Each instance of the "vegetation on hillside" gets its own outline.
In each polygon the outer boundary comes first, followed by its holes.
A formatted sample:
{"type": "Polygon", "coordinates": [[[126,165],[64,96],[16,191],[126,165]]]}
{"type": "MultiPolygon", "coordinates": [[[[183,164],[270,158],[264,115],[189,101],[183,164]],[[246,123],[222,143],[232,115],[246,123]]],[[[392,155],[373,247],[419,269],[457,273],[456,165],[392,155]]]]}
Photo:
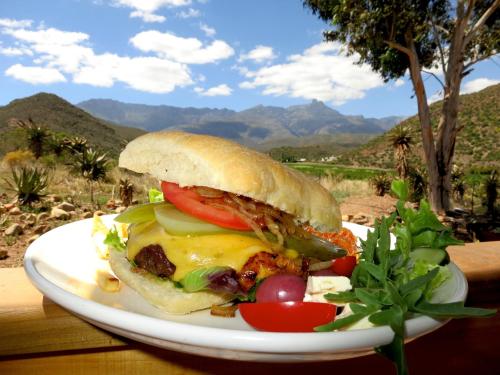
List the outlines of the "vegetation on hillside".
{"type": "Polygon", "coordinates": [[[126,142],[144,133],[144,130],[119,126],[96,118],[55,95],[44,93],[40,93],[30,97],[16,100],[0,108],[0,155],[19,149],[25,149],[29,147],[29,143],[23,135],[23,127],[12,123],[11,119],[15,118],[28,125],[30,121],[42,129],[50,131],[57,137],[72,137],[79,136],[88,140],[89,144],[96,148],[107,152],[111,155],[118,155],[126,142]]]}
{"type": "MultiPolygon", "coordinates": [[[[459,122],[461,129],[457,137],[455,156],[454,160],[456,164],[462,167],[500,167],[500,113],[497,108],[500,101],[500,84],[486,88],[479,92],[461,96],[461,103],[459,115],[459,122]]],[[[392,168],[396,164],[391,139],[397,131],[396,127],[386,133],[371,140],[357,149],[343,153],[337,161],[342,164],[360,166],[369,166],[383,168],[392,168]]],[[[417,116],[413,116],[400,123],[407,128],[414,143],[410,157],[410,163],[416,165],[424,165],[423,159],[422,142],[419,122],[417,116]]],[[[436,128],[440,110],[440,101],[430,105],[434,129],[436,128]]]]}

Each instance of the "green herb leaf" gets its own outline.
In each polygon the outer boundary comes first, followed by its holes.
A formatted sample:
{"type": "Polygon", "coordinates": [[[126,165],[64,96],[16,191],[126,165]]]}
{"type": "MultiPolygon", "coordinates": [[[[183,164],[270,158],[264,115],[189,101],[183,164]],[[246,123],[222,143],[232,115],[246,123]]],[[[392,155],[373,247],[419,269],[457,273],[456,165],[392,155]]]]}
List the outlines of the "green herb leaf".
{"type": "Polygon", "coordinates": [[[415,306],[415,311],[432,317],[441,318],[452,318],[475,317],[490,317],[495,315],[497,311],[496,309],[485,309],[481,308],[465,307],[463,302],[458,302],[438,304],[433,304],[426,301],[423,301],[415,306]]]}
{"type": "Polygon", "coordinates": [[[325,299],[331,302],[338,302],[342,303],[353,302],[358,302],[359,300],[356,296],[356,294],[352,291],[341,291],[343,292],[332,293],[328,293],[324,295],[325,299]]]}
{"type": "Polygon", "coordinates": [[[154,188],[152,188],[148,191],[148,195],[149,201],[150,203],[163,202],[164,200],[163,192],[160,191],[154,188]]]}
{"type": "Polygon", "coordinates": [[[117,230],[115,226],[109,230],[103,242],[104,244],[109,246],[115,248],[116,250],[123,251],[126,249],[126,245],[122,240],[119,235],[117,230]]]}

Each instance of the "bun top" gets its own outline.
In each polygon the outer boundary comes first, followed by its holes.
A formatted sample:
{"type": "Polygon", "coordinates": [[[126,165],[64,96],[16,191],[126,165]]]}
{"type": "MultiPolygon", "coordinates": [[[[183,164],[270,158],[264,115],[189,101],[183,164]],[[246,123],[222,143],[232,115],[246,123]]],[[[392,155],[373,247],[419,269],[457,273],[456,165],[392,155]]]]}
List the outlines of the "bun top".
{"type": "Polygon", "coordinates": [[[303,223],[307,222],[317,229],[325,231],[338,231],[342,225],[339,207],[332,195],[318,183],[309,178],[302,173],[291,169],[263,154],[227,140],[211,136],[193,134],[176,131],[164,131],[144,134],[130,142],[121,154],[119,160],[119,167],[142,173],[147,173],[160,180],[174,182],[182,186],[205,186],[245,196],[265,203],[293,215],[303,223]]]}

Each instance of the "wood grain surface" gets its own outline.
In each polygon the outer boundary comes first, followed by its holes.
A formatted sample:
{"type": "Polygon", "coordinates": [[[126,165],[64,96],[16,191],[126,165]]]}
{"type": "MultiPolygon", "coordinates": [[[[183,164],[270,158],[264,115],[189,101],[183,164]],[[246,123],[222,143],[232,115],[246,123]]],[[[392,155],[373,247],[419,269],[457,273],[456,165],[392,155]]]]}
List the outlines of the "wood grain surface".
{"type": "MultiPolygon", "coordinates": [[[[295,364],[275,364],[240,362],[200,357],[157,348],[131,341],[102,330],[87,323],[45,298],[31,285],[22,268],[0,269],[0,374],[115,374],[244,374],[261,375],[330,373],[328,374],[350,374],[367,373],[371,375],[396,373],[391,364],[377,354],[359,358],[337,361],[295,364]]],[[[466,319],[454,320],[438,330],[408,343],[406,348],[411,374],[500,374],[500,317],[498,313],[495,317],[487,319],[466,319]]],[[[451,258],[464,272],[469,282],[468,304],[486,307],[500,307],[500,242],[467,244],[463,247],[453,247],[449,249],[451,258]]]]}

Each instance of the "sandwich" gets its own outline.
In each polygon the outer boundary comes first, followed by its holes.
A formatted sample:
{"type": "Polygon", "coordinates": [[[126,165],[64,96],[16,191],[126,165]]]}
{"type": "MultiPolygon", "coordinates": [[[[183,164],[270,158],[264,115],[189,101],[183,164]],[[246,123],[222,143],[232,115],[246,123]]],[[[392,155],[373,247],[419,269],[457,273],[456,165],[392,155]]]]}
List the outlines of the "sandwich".
{"type": "Polygon", "coordinates": [[[326,261],[346,254],[317,235],[336,232],[342,227],[339,207],[333,196],[318,183],[300,172],[291,169],[263,154],[227,140],[215,137],[174,131],[165,131],[143,135],[130,142],[119,156],[119,167],[137,173],[150,175],[159,180],[164,201],[132,207],[114,220],[128,224],[128,238],[125,250],[114,248],[110,250],[110,266],[119,279],[142,295],[148,302],[169,313],[183,314],[224,304],[236,298],[245,299],[253,293],[257,284],[268,276],[281,273],[293,274],[306,278],[310,263],[326,261]]]}

